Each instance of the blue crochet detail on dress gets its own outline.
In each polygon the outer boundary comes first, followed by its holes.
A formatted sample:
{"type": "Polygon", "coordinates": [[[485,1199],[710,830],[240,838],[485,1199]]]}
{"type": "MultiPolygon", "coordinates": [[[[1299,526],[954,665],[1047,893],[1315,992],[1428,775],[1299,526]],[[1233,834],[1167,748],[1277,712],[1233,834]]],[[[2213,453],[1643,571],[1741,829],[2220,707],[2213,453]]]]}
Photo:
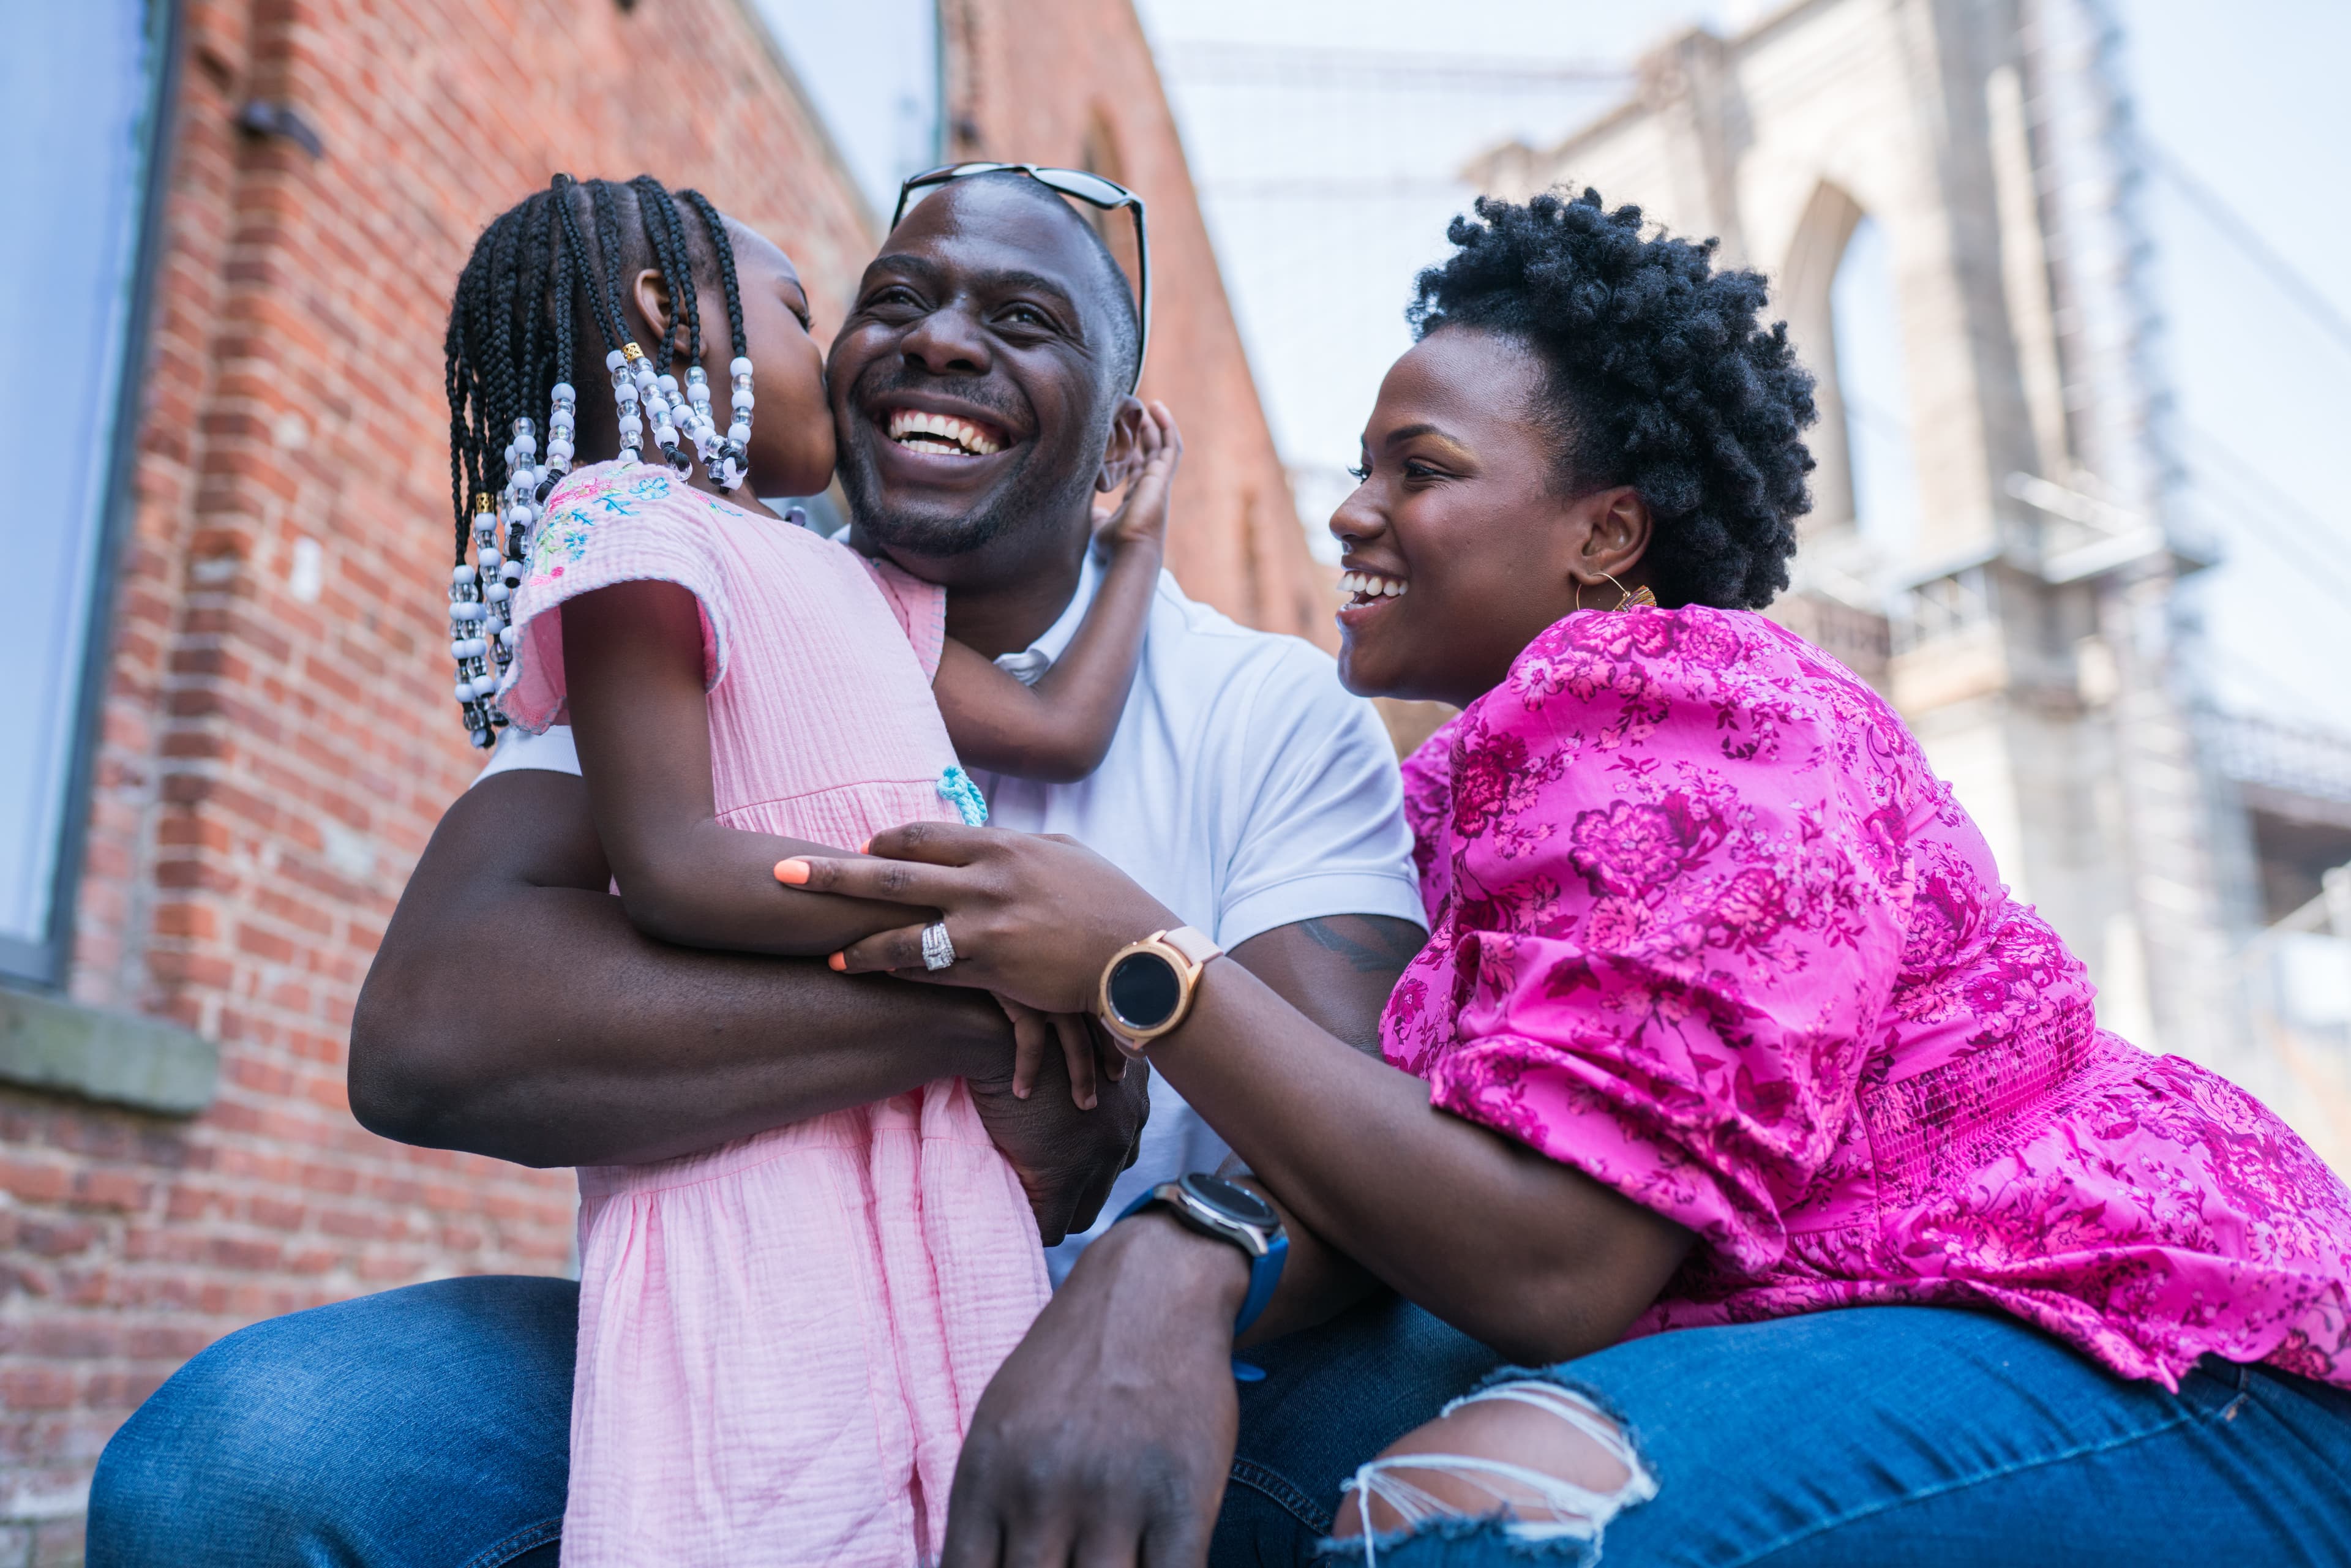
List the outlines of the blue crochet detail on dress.
{"type": "Polygon", "coordinates": [[[954,806],[967,825],[985,825],[988,815],[987,802],[977,784],[960,765],[951,765],[944,770],[937,782],[936,789],[940,797],[954,806]]]}

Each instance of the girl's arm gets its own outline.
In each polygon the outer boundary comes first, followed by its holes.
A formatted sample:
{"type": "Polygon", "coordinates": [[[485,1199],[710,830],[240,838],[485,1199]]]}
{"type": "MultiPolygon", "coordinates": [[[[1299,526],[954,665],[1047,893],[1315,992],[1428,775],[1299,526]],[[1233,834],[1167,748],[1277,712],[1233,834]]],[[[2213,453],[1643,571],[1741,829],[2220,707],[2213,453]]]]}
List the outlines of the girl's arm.
{"type": "Polygon", "coordinates": [[[779,885],[772,869],[784,857],[810,852],[845,853],[788,838],[737,830],[716,822],[699,606],[692,591],[675,583],[650,580],[620,583],[579,595],[560,607],[570,718],[596,828],[631,924],[648,936],[686,946],[817,956],[906,921],[904,905],[828,898],[779,885]]]}
{"type": "Polygon", "coordinates": [[[1164,403],[1146,406],[1138,434],[1144,465],[1098,538],[1111,552],[1102,586],[1069,646],[1034,686],[1026,686],[970,647],[947,640],[933,689],[959,758],[967,766],[1050,782],[1070,782],[1088,777],[1100,763],[1122,716],[1137,665],[1162,562],[1170,485],[1181,451],[1181,436],[1164,403]]]}
{"type": "MultiPolygon", "coordinates": [[[[1150,1062],[1213,1126],[1301,1227],[1341,1256],[1306,1241],[1267,1316],[1291,1329],[1338,1310],[1365,1287],[1349,1263],[1458,1329],[1531,1365],[1564,1360],[1612,1344],[1658,1296],[1692,1242],[1692,1233],[1582,1172],[1503,1134],[1431,1106],[1427,1083],[1337,1039],[1231,959],[1216,959],[1201,976],[1188,1019],[1150,1047],[1150,1062]]],[[[877,834],[875,848],[897,862],[809,860],[797,869],[805,885],[940,908],[960,949],[955,982],[989,986],[1033,1007],[1071,1010],[1090,1006],[1105,960],[1133,937],[1181,922],[1105,860],[1076,843],[951,824],[920,823],[877,834]]],[[[849,972],[906,967],[911,933],[902,928],[861,944],[845,956],[849,972]]]]}

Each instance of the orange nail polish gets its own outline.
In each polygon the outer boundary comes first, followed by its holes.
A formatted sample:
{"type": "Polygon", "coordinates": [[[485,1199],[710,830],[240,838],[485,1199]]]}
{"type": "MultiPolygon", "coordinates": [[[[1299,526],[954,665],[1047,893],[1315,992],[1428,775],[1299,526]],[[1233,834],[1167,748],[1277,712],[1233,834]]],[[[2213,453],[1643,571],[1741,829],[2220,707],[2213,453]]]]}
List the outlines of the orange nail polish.
{"type": "Polygon", "coordinates": [[[846,972],[846,960],[845,952],[836,952],[828,957],[827,961],[830,968],[836,972],[846,972]]]}
{"type": "Polygon", "coordinates": [[[774,875],[778,882],[787,885],[798,886],[805,884],[810,880],[810,866],[804,859],[788,858],[778,862],[774,869],[774,875]]]}
{"type": "Polygon", "coordinates": [[[860,845],[860,854],[870,853],[872,839],[870,837],[860,845]]]}

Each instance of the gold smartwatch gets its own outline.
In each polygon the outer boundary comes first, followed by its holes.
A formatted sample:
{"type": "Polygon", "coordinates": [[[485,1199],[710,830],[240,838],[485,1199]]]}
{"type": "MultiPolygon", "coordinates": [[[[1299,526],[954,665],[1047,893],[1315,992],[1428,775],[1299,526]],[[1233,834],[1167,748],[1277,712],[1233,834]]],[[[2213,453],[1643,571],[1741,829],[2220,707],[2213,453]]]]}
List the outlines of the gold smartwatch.
{"type": "Polygon", "coordinates": [[[1117,1046],[1129,1056],[1141,1057],[1151,1043],[1179,1027],[1189,1012],[1202,969],[1224,951],[1198,929],[1186,926],[1157,932],[1116,952],[1104,967],[1099,988],[1098,1015],[1117,1046]]]}

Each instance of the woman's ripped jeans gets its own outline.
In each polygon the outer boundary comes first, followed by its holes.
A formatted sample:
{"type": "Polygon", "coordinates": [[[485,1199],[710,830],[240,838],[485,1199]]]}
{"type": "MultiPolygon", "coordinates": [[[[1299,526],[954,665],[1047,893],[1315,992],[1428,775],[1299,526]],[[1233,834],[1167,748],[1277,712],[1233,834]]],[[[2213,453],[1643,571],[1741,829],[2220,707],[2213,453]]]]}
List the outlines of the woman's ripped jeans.
{"type": "Polygon", "coordinates": [[[1523,1568],[1532,1564],[1735,1568],[2074,1568],[2111,1562],[2144,1568],[2230,1561],[2351,1566],[2351,1393],[2261,1368],[2207,1361],[2175,1393],[2118,1378],[2017,1321],[1989,1312],[1907,1307],[1864,1308],[1643,1338],[1550,1369],[1480,1368],[1439,1396],[1428,1385],[1479,1359],[1476,1348],[1411,1309],[1387,1305],[1330,1337],[1302,1334],[1252,1354],[1273,1375],[1244,1396],[1241,1443],[1211,1560],[1217,1564],[1321,1563],[1381,1568],[1523,1568]],[[1395,1423],[1414,1409],[1425,1412],[1407,1432],[1395,1423]]]}

